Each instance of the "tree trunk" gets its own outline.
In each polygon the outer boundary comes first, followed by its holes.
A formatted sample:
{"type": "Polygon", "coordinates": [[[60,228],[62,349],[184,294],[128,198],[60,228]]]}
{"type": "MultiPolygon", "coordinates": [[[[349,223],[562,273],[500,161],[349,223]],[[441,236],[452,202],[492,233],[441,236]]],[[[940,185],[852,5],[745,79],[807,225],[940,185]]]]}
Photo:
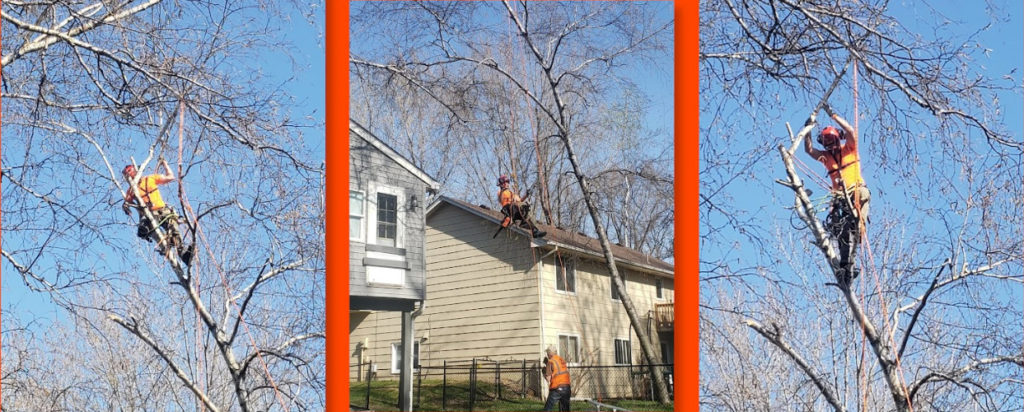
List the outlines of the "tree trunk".
{"type": "Polygon", "coordinates": [[[607,234],[599,216],[597,209],[592,199],[588,183],[580,167],[574,151],[571,139],[566,132],[562,130],[562,139],[575,175],[582,191],[584,201],[598,236],[613,286],[618,291],[621,301],[640,344],[643,355],[647,362],[647,366],[652,377],[657,401],[661,403],[668,403],[670,399],[666,385],[651,344],[635,308],[627,292],[622,279],[618,273],[607,234]]]}

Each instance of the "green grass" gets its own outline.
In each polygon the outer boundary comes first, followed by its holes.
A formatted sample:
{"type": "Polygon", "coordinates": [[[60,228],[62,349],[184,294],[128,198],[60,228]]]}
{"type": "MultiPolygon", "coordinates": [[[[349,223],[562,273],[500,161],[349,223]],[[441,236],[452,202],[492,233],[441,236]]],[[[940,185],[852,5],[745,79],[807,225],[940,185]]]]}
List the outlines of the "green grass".
{"type": "MultiPolygon", "coordinates": [[[[417,411],[470,411],[468,383],[462,382],[455,386],[450,381],[447,390],[447,404],[442,409],[442,395],[443,389],[441,380],[423,380],[419,394],[416,390],[416,382],[414,382],[413,409],[417,411]]],[[[531,396],[523,398],[506,387],[502,387],[502,396],[509,399],[494,400],[490,397],[497,392],[493,383],[482,383],[478,383],[476,399],[473,406],[473,411],[542,411],[544,406],[544,400],[531,396]]],[[[376,411],[398,411],[398,381],[373,381],[370,387],[370,400],[369,409],[376,411]]],[[[669,411],[673,409],[672,404],[664,405],[650,401],[628,400],[601,400],[602,403],[628,409],[632,411],[669,411]]],[[[366,403],[367,382],[350,382],[350,403],[361,406],[366,403]]],[[[594,410],[589,403],[582,401],[572,401],[570,410],[577,411],[594,410]]]]}

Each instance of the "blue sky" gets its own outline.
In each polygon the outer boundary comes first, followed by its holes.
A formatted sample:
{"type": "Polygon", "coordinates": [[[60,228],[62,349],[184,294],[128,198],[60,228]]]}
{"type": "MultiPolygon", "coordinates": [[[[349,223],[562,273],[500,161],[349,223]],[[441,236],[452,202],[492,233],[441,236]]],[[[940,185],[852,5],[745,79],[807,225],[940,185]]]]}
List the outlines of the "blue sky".
{"type": "MultiPolygon", "coordinates": [[[[1021,3],[1004,4],[1003,15],[1018,16],[1007,23],[994,22],[991,29],[976,36],[976,42],[991,50],[988,56],[978,61],[977,68],[983,75],[998,78],[1011,73],[1018,87],[1014,90],[1001,93],[998,99],[1004,110],[1002,118],[993,123],[1004,124],[1018,139],[1024,127],[1021,115],[1024,111],[1024,103],[1020,91],[1024,54],[1021,3]]],[[[784,208],[792,205],[792,192],[771,181],[786,175],[774,145],[787,142],[788,131],[784,122],[757,124],[764,131],[752,137],[751,144],[768,144],[772,151],[757,165],[755,173],[770,175],[760,179],[739,179],[728,186],[731,193],[767,193],[769,197],[753,196],[739,196],[736,200],[742,210],[759,211],[761,217],[772,220],[788,220],[791,213],[784,208]]],[[[878,208],[871,214],[884,213],[886,208],[897,208],[915,200],[904,197],[903,182],[899,176],[893,176],[879,164],[878,144],[881,137],[862,132],[860,150],[863,174],[873,193],[879,195],[878,208]]],[[[939,2],[960,24],[944,25],[942,29],[965,37],[991,23],[984,7],[962,7],[960,3],[939,2]]],[[[893,4],[890,10],[905,25],[927,37],[935,24],[928,16],[917,14],[925,12],[919,2],[907,1],[893,4]]],[[[790,109],[765,115],[778,116],[791,125],[795,133],[802,125],[815,102],[797,100],[795,104],[781,105],[790,109]]],[[[854,122],[853,90],[842,85],[833,93],[830,103],[836,111],[852,123],[854,122]]],[[[801,146],[796,155],[823,179],[825,175],[821,165],[804,154],[801,146]]],[[[872,122],[872,108],[863,103],[859,103],[860,125],[862,130],[872,122]]],[[[706,249],[701,251],[702,258],[713,259],[723,254],[738,257],[739,250],[723,251],[706,249]]],[[[824,189],[815,185],[806,174],[802,177],[815,193],[813,197],[824,195],[824,189]]],[[[815,133],[832,122],[821,112],[815,133]]],[[[860,91],[861,97],[872,91],[867,90],[861,72],[860,91]]],[[[756,261],[757,257],[748,248],[745,260],[756,261]]],[[[973,139],[978,142],[984,140],[974,132],[973,139]]],[[[737,125],[737,130],[744,130],[750,125],[737,125]]],[[[846,74],[846,81],[852,80],[852,71],[846,74]]],[[[831,79],[824,75],[821,80],[827,84],[831,79]]],[[[926,134],[928,129],[921,127],[920,134],[926,134]]],[[[770,109],[755,107],[754,112],[770,109]]],[[[702,123],[709,121],[709,117],[702,117],[702,123]]],[[[766,86],[766,93],[770,93],[770,86],[766,86]]]]}

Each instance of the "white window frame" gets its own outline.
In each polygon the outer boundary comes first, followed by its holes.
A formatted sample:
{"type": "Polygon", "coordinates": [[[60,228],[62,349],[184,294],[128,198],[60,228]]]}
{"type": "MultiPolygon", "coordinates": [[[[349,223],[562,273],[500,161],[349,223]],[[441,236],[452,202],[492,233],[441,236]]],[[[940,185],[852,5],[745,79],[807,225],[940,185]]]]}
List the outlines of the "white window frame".
{"type": "Polygon", "coordinates": [[[659,277],[655,277],[655,298],[658,300],[665,300],[665,295],[664,280],[659,277]]]}
{"type": "MultiPolygon", "coordinates": [[[[553,263],[555,280],[555,292],[559,294],[572,295],[576,295],[578,290],[577,286],[577,261],[572,257],[564,257],[560,258],[557,254],[552,258],[554,259],[553,263]],[[563,266],[572,269],[572,290],[562,290],[558,288],[559,281],[562,277],[560,272],[563,266]]],[[[567,277],[566,282],[566,286],[570,285],[567,277]]]]}
{"type": "Polygon", "coordinates": [[[559,333],[557,336],[557,347],[559,356],[566,360],[568,366],[580,365],[580,355],[582,351],[580,335],[568,333],[559,333]],[[576,353],[571,357],[567,358],[565,353],[563,353],[561,343],[563,337],[567,338],[567,344],[571,339],[575,339],[576,343],[575,347],[576,353]]]}
{"type": "MultiPolygon", "coordinates": [[[[609,274],[609,284],[610,292],[609,290],[611,300],[615,302],[621,302],[621,291],[619,297],[615,297],[614,281],[609,274]]],[[[627,272],[623,271],[618,272],[621,276],[623,284],[623,289],[628,289],[627,287],[628,283],[628,279],[627,272]]]]}
{"type": "Polygon", "coordinates": [[[402,189],[370,182],[368,186],[366,214],[366,228],[365,232],[367,244],[377,244],[377,206],[376,201],[378,193],[382,193],[396,196],[397,220],[395,248],[403,249],[405,245],[406,218],[405,213],[405,195],[402,189]]]}
{"type": "Polygon", "coordinates": [[[350,240],[361,242],[365,242],[366,234],[366,202],[366,192],[359,190],[350,190],[349,205],[350,203],[350,240]],[[362,196],[362,201],[360,205],[361,215],[354,214],[352,204],[354,203],[352,198],[354,194],[358,194],[362,196]],[[359,219],[359,234],[356,238],[351,236],[351,223],[352,219],[358,217],[359,219]]]}
{"type": "MultiPolygon", "coordinates": [[[[391,374],[400,374],[400,369],[401,365],[399,363],[401,359],[401,342],[392,342],[391,347],[391,374]]],[[[420,341],[414,338],[413,347],[413,359],[414,357],[413,371],[418,371],[419,369],[418,361],[420,358],[420,352],[421,348],[420,341]]]]}
{"type": "Polygon", "coordinates": [[[630,340],[627,338],[615,338],[613,341],[613,365],[632,365],[632,349],[630,340]],[[627,353],[625,354],[627,363],[621,363],[618,358],[618,352],[619,342],[624,342],[627,353]]]}

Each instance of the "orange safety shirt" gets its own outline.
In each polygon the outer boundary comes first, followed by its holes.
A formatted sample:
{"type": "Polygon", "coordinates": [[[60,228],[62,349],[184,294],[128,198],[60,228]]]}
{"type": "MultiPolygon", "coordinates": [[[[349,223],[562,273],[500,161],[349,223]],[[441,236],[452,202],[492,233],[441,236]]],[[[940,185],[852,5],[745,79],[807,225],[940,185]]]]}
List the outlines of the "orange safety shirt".
{"type": "Polygon", "coordinates": [[[858,151],[855,146],[847,145],[843,144],[837,157],[831,150],[822,151],[822,156],[817,159],[824,164],[827,170],[832,183],[832,190],[837,191],[842,190],[842,185],[840,179],[845,183],[847,189],[851,189],[855,187],[865,185],[865,182],[861,174],[858,151]]]}
{"type": "MultiPolygon", "coordinates": [[[[138,183],[138,188],[142,196],[143,203],[150,205],[150,209],[155,211],[162,209],[166,205],[162,198],[158,188],[157,175],[148,175],[140,179],[138,183]]],[[[134,193],[129,187],[129,191],[127,192],[125,197],[128,202],[135,198],[134,193]]]]}
{"type": "Polygon", "coordinates": [[[563,358],[557,355],[553,355],[549,358],[548,365],[548,371],[550,376],[549,389],[556,389],[562,386],[570,386],[570,379],[567,365],[563,358]]]}
{"type": "Polygon", "coordinates": [[[522,200],[509,189],[501,189],[498,195],[498,199],[501,206],[503,207],[513,202],[518,202],[522,200]]]}

